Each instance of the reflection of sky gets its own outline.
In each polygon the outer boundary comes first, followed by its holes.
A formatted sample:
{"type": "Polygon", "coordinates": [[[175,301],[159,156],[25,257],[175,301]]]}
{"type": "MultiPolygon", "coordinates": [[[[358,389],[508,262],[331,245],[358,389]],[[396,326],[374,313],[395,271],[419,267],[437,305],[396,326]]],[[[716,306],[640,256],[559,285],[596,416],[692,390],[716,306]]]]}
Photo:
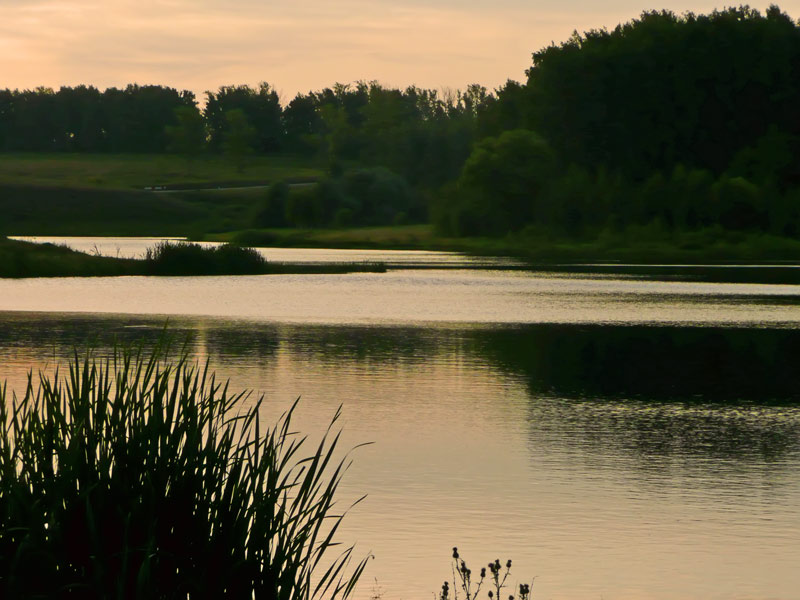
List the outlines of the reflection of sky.
{"type": "MultiPolygon", "coordinates": [[[[341,82],[376,79],[395,86],[462,87],[474,81],[493,88],[509,78],[520,80],[530,63],[530,53],[553,41],[566,39],[572,31],[615,25],[651,8],[708,12],[718,3],[707,0],[613,1],[601,3],[579,0],[563,0],[557,3],[540,0],[409,0],[399,1],[377,0],[305,1],[272,0],[4,0],[0,5],[0,69],[3,87],[22,88],[90,83],[102,88],[131,82],[165,84],[198,92],[225,84],[268,81],[281,91],[286,102],[295,94],[341,82]]],[[[796,18],[800,12],[800,0],[781,2],[782,8],[796,18]]]]}

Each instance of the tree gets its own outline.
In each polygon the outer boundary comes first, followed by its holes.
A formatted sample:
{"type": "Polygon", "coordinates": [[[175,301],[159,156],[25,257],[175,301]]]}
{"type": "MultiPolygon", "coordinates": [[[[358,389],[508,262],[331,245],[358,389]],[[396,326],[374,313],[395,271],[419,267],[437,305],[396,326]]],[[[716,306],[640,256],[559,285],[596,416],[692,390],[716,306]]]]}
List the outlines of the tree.
{"type": "MultiPolygon", "coordinates": [[[[800,80],[796,74],[800,58],[800,28],[774,6],[764,16],[745,5],[699,16],[689,13],[680,16],[668,11],[651,11],[613,29],[576,33],[566,42],[535,52],[524,93],[523,125],[541,133],[561,156],[587,167],[605,166],[642,181],[657,169],[668,173],[677,164],[710,170],[719,177],[742,148],[754,146],[772,127],[791,135],[800,135],[800,120],[796,108],[800,103],[800,80]]],[[[517,94],[501,94],[500,101],[516,104],[520,99],[517,94]]]]}
{"type": "Polygon", "coordinates": [[[225,126],[222,145],[224,154],[231,158],[239,171],[243,171],[245,167],[246,157],[253,152],[253,143],[256,133],[255,129],[251,125],[242,109],[233,109],[225,112],[225,126]]]}
{"type": "Polygon", "coordinates": [[[496,137],[487,138],[477,143],[472,153],[466,162],[459,180],[459,187],[471,193],[476,204],[475,208],[486,215],[484,225],[488,232],[503,233],[520,228],[541,218],[543,210],[544,188],[556,174],[556,162],[554,153],[548,143],[536,133],[526,130],[510,130],[496,137]]]}
{"type": "Polygon", "coordinates": [[[240,109],[253,129],[253,134],[250,143],[255,151],[265,153],[279,151],[284,143],[283,124],[281,120],[282,111],[278,94],[268,83],[261,83],[256,90],[246,85],[220,87],[217,92],[206,92],[207,99],[204,114],[209,130],[211,148],[216,151],[224,146],[227,124],[227,112],[240,109]]]}
{"type": "Polygon", "coordinates": [[[165,129],[168,141],[167,151],[183,155],[189,159],[194,158],[204,151],[207,141],[207,135],[204,118],[196,107],[182,106],[174,109],[175,118],[177,122],[175,125],[167,125],[165,129]]]}

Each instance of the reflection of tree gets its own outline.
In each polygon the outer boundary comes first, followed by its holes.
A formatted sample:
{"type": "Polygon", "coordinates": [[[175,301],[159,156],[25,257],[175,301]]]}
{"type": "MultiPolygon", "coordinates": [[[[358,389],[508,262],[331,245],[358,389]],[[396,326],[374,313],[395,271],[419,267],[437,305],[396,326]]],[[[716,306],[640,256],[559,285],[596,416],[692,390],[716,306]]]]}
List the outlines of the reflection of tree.
{"type": "Polygon", "coordinates": [[[684,473],[697,471],[709,475],[708,459],[737,461],[724,467],[733,470],[736,463],[774,464],[800,452],[800,397],[795,370],[800,354],[800,330],[541,325],[480,332],[474,338],[475,350],[495,364],[526,379],[531,397],[528,405],[530,442],[536,453],[558,451],[591,463],[592,468],[612,467],[620,457],[634,458],[639,469],[662,471],[674,463],[684,473]]]}
{"type": "Polygon", "coordinates": [[[301,326],[284,331],[292,352],[314,359],[366,362],[389,365],[400,362],[424,362],[454,346],[462,336],[458,333],[445,330],[433,329],[391,327],[384,328],[366,327],[357,327],[301,326]]]}
{"type": "MultiPolygon", "coordinates": [[[[0,318],[0,355],[23,348],[45,360],[70,357],[74,349],[94,348],[100,353],[114,344],[143,344],[148,347],[156,343],[164,333],[166,324],[163,318],[128,316],[123,317],[117,316],[43,314],[6,314],[0,318]]],[[[192,327],[172,321],[168,331],[175,345],[192,341],[195,333],[192,327]]]]}
{"type": "Polygon", "coordinates": [[[0,320],[0,355],[24,348],[44,362],[55,358],[69,358],[73,348],[93,347],[102,352],[115,343],[124,344],[140,343],[151,347],[166,331],[177,348],[188,342],[191,352],[220,365],[231,358],[263,359],[276,356],[282,349],[311,361],[322,360],[328,363],[337,361],[364,362],[389,365],[395,362],[428,361],[433,355],[454,352],[463,345],[463,332],[444,329],[349,327],[301,325],[289,325],[209,320],[200,318],[172,319],[167,323],[160,317],[77,315],[21,314],[3,316],[0,320]]]}
{"type": "Polygon", "coordinates": [[[502,367],[526,377],[531,391],[535,395],[548,394],[576,398],[635,398],[659,400],[778,403],[800,402],[800,390],[795,373],[800,355],[800,330],[681,327],[539,325],[524,328],[488,331],[475,338],[477,351],[502,367]]]}
{"type": "Polygon", "coordinates": [[[539,452],[549,447],[587,456],[587,460],[610,460],[621,455],[635,458],[642,468],[665,468],[667,458],[683,470],[692,466],[708,471],[709,463],[696,463],[695,458],[769,464],[785,460],[788,454],[800,455],[800,407],[703,404],[688,404],[676,402],[651,402],[639,400],[618,401],[607,399],[570,399],[542,398],[531,402],[528,409],[531,445],[539,452]]]}
{"type": "Polygon", "coordinates": [[[235,327],[229,326],[217,327],[209,326],[205,333],[205,342],[208,354],[212,362],[222,362],[222,357],[251,358],[255,360],[273,357],[278,351],[280,342],[276,328],[272,326],[251,326],[242,325],[235,327]]]}

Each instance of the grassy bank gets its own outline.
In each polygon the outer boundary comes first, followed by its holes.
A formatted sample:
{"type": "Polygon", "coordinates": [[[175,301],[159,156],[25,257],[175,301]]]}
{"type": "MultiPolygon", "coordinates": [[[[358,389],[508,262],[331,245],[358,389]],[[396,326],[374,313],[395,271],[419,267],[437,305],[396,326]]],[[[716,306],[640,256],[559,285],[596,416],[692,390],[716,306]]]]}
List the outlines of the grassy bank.
{"type": "Polygon", "coordinates": [[[11,278],[30,277],[108,276],[137,274],[137,270],[141,268],[140,261],[93,256],[75,251],[65,247],[48,244],[37,244],[0,238],[0,277],[11,278]]]}
{"type": "MultiPolygon", "coordinates": [[[[278,180],[302,181],[322,176],[323,166],[308,160],[284,156],[252,158],[244,171],[239,171],[224,157],[210,156],[193,159],[161,155],[0,154],[0,235],[181,236],[202,240],[228,241],[251,246],[443,250],[482,255],[506,255],[519,257],[536,264],[618,262],[644,264],[675,263],[800,262],[800,241],[759,233],[714,228],[698,231],[671,231],[654,226],[633,226],[623,231],[594,231],[575,238],[533,228],[503,237],[444,237],[427,224],[377,227],[300,229],[252,229],[252,224],[266,197],[265,188],[201,189],[205,185],[221,183],[249,185],[278,180]],[[150,186],[173,186],[177,191],[145,191],[150,186]]],[[[120,267],[96,264],[91,269],[114,271],[120,267]]],[[[66,257],[58,257],[61,262],[53,271],[72,272],[64,267],[66,257]]]]}
{"type": "Polygon", "coordinates": [[[518,257],[539,265],[559,263],[595,263],[600,262],[650,264],[676,263],[689,264],[748,262],[800,262],[800,241],[766,234],[728,231],[718,229],[684,232],[672,232],[646,227],[619,232],[604,231],[593,237],[577,239],[555,236],[550,233],[531,231],[499,238],[481,237],[445,237],[437,234],[432,225],[422,225],[340,229],[253,229],[206,235],[203,239],[234,242],[252,246],[438,250],[456,251],[479,255],[504,255],[518,257]]]}
{"type": "Polygon", "coordinates": [[[224,157],[210,156],[188,160],[183,157],[168,155],[1,154],[0,159],[0,235],[139,235],[190,236],[208,232],[242,229],[248,226],[265,191],[263,185],[278,180],[303,182],[317,179],[325,170],[313,160],[284,156],[273,157],[253,156],[241,172],[224,157]],[[169,187],[171,191],[152,191],[152,187],[169,187]]]}
{"type": "Polygon", "coordinates": [[[264,193],[264,188],[221,190],[190,190],[166,193],[131,190],[86,189],[36,186],[0,185],[0,235],[157,236],[198,236],[204,233],[240,229],[249,225],[258,204],[264,193]]]}
{"type": "Polygon", "coordinates": [[[378,263],[301,264],[271,263],[254,250],[228,245],[211,248],[205,248],[195,244],[162,244],[150,251],[145,259],[125,259],[95,256],[75,251],[65,247],[48,244],[37,244],[0,238],[0,277],[9,278],[40,277],[145,275],[168,276],[223,275],[314,274],[327,274],[361,272],[385,272],[385,265],[378,263]]]}
{"type": "Polygon", "coordinates": [[[244,170],[239,170],[230,159],[216,155],[201,156],[193,159],[167,154],[69,154],[25,153],[0,155],[0,185],[115,190],[140,190],[152,186],[188,186],[222,182],[230,184],[249,185],[285,179],[316,179],[324,173],[323,165],[311,159],[288,156],[253,156],[248,158],[244,170]]]}

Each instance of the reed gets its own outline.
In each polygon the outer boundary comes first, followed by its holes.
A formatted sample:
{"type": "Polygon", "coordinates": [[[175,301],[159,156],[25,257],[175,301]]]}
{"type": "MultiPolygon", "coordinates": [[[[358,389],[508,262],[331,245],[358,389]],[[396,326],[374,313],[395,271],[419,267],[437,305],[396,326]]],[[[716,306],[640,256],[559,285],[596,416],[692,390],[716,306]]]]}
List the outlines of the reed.
{"type": "Polygon", "coordinates": [[[145,271],[152,275],[228,275],[261,274],[267,272],[267,261],[257,250],[229,244],[207,247],[192,243],[163,241],[147,251],[145,258],[145,271]]]}
{"type": "Polygon", "coordinates": [[[349,597],[367,561],[352,562],[353,547],[336,549],[335,535],[344,515],[335,513],[334,497],[349,459],[334,459],[339,436],[334,430],[337,414],[320,444],[306,455],[305,439],[292,433],[291,424],[295,404],[274,426],[263,431],[259,418],[261,401],[249,402],[247,393],[233,394],[207,368],[190,362],[184,353],[169,360],[167,344],[150,351],[122,349],[102,360],[91,354],[73,357],[64,378],[59,373],[30,375],[24,396],[7,399],[5,387],[0,390],[0,598],[88,598],[151,599],[260,598],[294,600],[349,597]]]}

